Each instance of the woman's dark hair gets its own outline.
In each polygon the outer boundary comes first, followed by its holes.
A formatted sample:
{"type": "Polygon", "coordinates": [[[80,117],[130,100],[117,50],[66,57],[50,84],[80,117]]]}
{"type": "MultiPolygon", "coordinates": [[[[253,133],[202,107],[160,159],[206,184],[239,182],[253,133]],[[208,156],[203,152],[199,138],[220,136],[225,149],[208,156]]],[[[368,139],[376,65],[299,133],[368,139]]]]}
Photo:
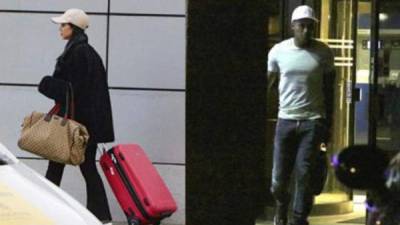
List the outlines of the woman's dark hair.
{"type": "Polygon", "coordinates": [[[87,41],[87,36],[84,31],[84,30],[70,23],[67,24],[72,28],[72,36],[68,41],[62,54],[58,57],[58,61],[62,61],[64,57],[70,48],[72,46],[78,41],[87,41]]]}
{"type": "Polygon", "coordinates": [[[84,33],[84,30],[73,24],[72,23],[68,23],[72,28],[73,32],[73,36],[84,33]]]}

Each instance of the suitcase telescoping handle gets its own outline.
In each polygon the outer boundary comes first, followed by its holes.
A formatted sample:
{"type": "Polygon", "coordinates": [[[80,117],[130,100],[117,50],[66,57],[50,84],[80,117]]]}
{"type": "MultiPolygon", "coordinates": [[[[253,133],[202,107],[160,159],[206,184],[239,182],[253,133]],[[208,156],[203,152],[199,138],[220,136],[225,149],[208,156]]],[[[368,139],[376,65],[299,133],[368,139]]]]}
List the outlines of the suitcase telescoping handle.
{"type": "Polygon", "coordinates": [[[99,150],[100,154],[106,154],[108,149],[109,149],[107,145],[104,143],[100,143],[100,147],[99,145],[97,149],[99,150]]]}

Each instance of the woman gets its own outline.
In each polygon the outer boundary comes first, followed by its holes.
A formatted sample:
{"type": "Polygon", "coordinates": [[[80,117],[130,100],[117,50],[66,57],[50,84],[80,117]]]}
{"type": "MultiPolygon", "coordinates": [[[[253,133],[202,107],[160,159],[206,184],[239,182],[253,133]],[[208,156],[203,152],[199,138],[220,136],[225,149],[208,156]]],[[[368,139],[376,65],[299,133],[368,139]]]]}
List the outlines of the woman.
{"type": "MultiPolygon", "coordinates": [[[[55,70],[52,76],[47,76],[43,78],[39,85],[39,91],[46,96],[54,100],[62,106],[59,115],[63,115],[66,106],[65,97],[70,82],[73,90],[75,114],[74,119],[87,127],[90,136],[85,155],[85,161],[80,165],[80,169],[84,177],[86,183],[87,197],[87,208],[100,220],[106,224],[110,224],[111,217],[106,195],[102,181],[97,170],[95,160],[97,145],[99,143],[110,142],[114,141],[114,134],[112,120],[111,107],[106,73],[104,66],[100,57],[93,47],[88,44],[88,38],[84,31],[89,26],[89,19],[85,12],[79,9],[69,9],[62,16],[51,18],[54,23],[60,24],[60,34],[63,39],[68,41],[64,50],[57,60],[55,70]]],[[[59,186],[65,165],[50,160],[46,174],[46,178],[59,186]]]]}

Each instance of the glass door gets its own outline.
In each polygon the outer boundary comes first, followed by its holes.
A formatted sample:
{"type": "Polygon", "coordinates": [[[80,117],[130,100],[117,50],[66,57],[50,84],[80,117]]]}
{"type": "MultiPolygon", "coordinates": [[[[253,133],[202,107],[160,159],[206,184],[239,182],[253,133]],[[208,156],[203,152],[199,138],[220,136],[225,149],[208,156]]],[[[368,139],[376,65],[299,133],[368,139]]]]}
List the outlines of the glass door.
{"type": "Polygon", "coordinates": [[[371,31],[377,33],[373,43],[376,47],[371,49],[371,55],[376,58],[374,65],[371,69],[371,73],[373,77],[372,87],[373,93],[372,99],[375,99],[373,107],[376,109],[371,112],[375,113],[373,124],[376,127],[375,136],[370,137],[375,140],[377,146],[383,150],[391,157],[400,150],[400,2],[393,0],[377,0],[375,4],[376,12],[373,14],[372,19],[375,17],[376,24],[371,31]]]}
{"type": "MultiPolygon", "coordinates": [[[[352,91],[354,85],[355,75],[354,64],[355,60],[355,45],[354,41],[355,31],[355,18],[354,13],[357,8],[357,0],[333,0],[329,1],[320,1],[320,25],[319,40],[327,44],[333,51],[335,58],[336,79],[335,90],[334,124],[332,142],[328,149],[328,153],[332,155],[337,153],[342,149],[352,144],[353,140],[353,126],[354,120],[353,115],[354,103],[352,91]]],[[[335,179],[334,171],[330,170],[326,185],[325,186],[324,193],[316,197],[316,204],[331,204],[332,208],[331,212],[339,215],[339,212],[335,212],[334,208],[340,208],[341,212],[352,212],[353,206],[350,191],[335,179]]]]}
{"type": "Polygon", "coordinates": [[[400,149],[400,2],[396,0],[375,0],[363,1],[359,0],[359,4],[363,7],[359,7],[357,40],[358,44],[357,57],[357,86],[360,91],[360,101],[356,107],[356,131],[355,142],[361,144],[368,144],[379,148],[390,157],[398,153],[400,149]]]}
{"type": "Polygon", "coordinates": [[[393,0],[372,0],[370,1],[359,1],[359,7],[357,37],[357,77],[356,87],[359,91],[360,101],[356,103],[355,116],[355,144],[368,144],[379,147],[391,156],[400,151],[400,11],[400,2],[393,0]]]}

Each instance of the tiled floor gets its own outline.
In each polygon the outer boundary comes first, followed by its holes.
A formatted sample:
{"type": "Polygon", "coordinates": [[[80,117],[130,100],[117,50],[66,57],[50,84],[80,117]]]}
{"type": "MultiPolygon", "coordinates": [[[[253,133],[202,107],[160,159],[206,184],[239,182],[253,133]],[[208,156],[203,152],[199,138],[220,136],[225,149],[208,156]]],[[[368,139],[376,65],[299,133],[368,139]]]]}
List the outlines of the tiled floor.
{"type": "MultiPolygon", "coordinates": [[[[364,222],[363,224],[364,218],[364,217],[365,216],[354,213],[351,214],[341,215],[340,216],[336,215],[331,216],[315,217],[310,218],[310,225],[358,225],[365,224],[364,222]]],[[[273,225],[272,221],[258,220],[255,225],[273,225]]],[[[125,222],[113,222],[113,225],[129,225],[125,222]]],[[[161,224],[164,225],[177,225],[175,224],[161,224]]]]}
{"type": "MultiPolygon", "coordinates": [[[[310,220],[310,225],[358,225],[365,224],[365,211],[364,204],[360,203],[356,203],[355,205],[354,203],[354,212],[347,214],[339,215],[323,216],[319,216],[311,217],[310,220]]],[[[259,219],[256,221],[256,225],[273,225],[272,221],[263,219],[259,219]]],[[[113,222],[113,225],[129,225],[125,222],[113,222]]],[[[178,225],[176,224],[166,224],[162,223],[162,225],[178,225]]]]}
{"type": "MultiPolygon", "coordinates": [[[[347,214],[340,215],[324,216],[318,216],[312,217],[309,219],[310,225],[358,225],[365,224],[365,209],[363,204],[355,204],[354,207],[354,212],[347,214]]],[[[273,225],[272,221],[260,219],[256,222],[256,225],[273,225]]]]}
{"type": "MultiPolygon", "coordinates": [[[[365,217],[365,213],[364,208],[359,208],[361,209],[356,209],[353,213],[341,215],[323,216],[315,217],[311,217],[310,220],[310,225],[357,225],[366,224],[364,223],[365,217]]],[[[258,221],[257,219],[256,225],[273,225],[272,221],[268,220],[259,219],[258,221]]],[[[125,222],[113,222],[113,225],[129,225],[125,222]]],[[[162,222],[162,225],[178,225],[176,224],[163,224],[162,222]]]]}
{"type": "MultiPolygon", "coordinates": [[[[363,216],[345,215],[341,216],[333,215],[335,216],[315,217],[310,218],[310,225],[358,225],[365,224],[364,222],[364,218],[363,216]]],[[[256,225],[273,225],[272,221],[259,221],[261,220],[257,221],[256,225]]]]}
{"type": "MultiPolygon", "coordinates": [[[[352,213],[343,215],[323,216],[317,217],[311,217],[310,220],[310,225],[358,225],[365,224],[364,221],[364,213],[362,212],[356,212],[352,213]]],[[[259,219],[256,223],[256,225],[273,225],[272,221],[259,219]]],[[[125,222],[113,222],[113,225],[129,225],[125,222]]],[[[162,225],[177,225],[175,224],[163,224],[162,222],[162,225]]]]}

